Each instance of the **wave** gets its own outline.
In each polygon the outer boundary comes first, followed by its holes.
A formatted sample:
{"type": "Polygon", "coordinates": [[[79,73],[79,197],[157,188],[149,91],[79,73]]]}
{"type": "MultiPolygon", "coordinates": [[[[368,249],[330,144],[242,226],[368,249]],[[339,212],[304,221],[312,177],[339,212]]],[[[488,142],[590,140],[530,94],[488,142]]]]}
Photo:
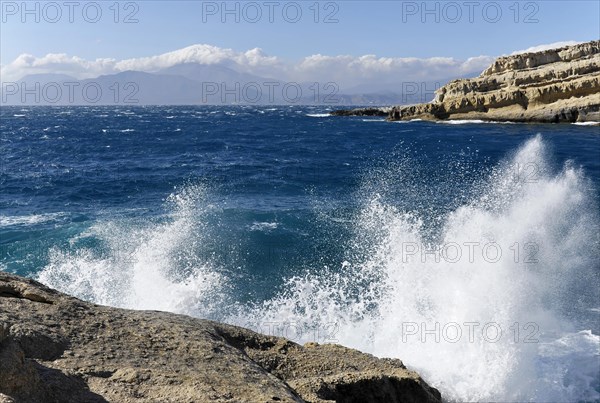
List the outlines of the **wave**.
{"type": "Polygon", "coordinates": [[[195,251],[198,244],[202,242],[203,224],[202,219],[208,207],[204,202],[206,190],[201,185],[187,187],[169,196],[167,204],[173,210],[166,223],[143,223],[137,226],[130,222],[109,221],[97,223],[84,234],[72,239],[73,247],[66,251],[55,247],[49,251],[49,262],[37,276],[39,281],[77,297],[100,304],[127,308],[160,310],[206,317],[214,316],[226,296],[226,279],[207,262],[198,261],[195,251]],[[82,239],[95,239],[100,241],[101,247],[90,247],[80,246],[82,239]]]}
{"type": "Polygon", "coordinates": [[[443,124],[459,125],[466,124],[517,124],[513,122],[488,121],[475,119],[471,120],[460,120],[456,119],[458,120],[450,120],[436,121],[436,123],[443,124]]]}
{"type": "MultiPolygon", "coordinates": [[[[591,401],[600,399],[600,339],[588,318],[598,306],[600,242],[597,206],[583,171],[570,162],[557,171],[541,135],[531,139],[469,189],[454,189],[461,203],[443,215],[433,214],[428,206],[402,206],[386,194],[400,188],[404,199],[426,193],[427,177],[415,184],[409,174],[422,175],[410,158],[402,156],[388,166],[365,175],[365,184],[357,194],[361,207],[346,220],[354,235],[347,242],[345,258],[336,266],[307,268],[303,274],[283,279],[283,285],[273,298],[253,303],[231,292],[230,281],[239,281],[240,274],[226,271],[196,253],[210,235],[206,213],[212,209],[205,186],[189,185],[171,194],[166,204],[170,214],[165,221],[136,224],[118,221],[98,222],[88,232],[87,237],[101,240],[102,248],[85,247],[85,236],[69,250],[52,249],[49,263],[37,277],[46,284],[95,303],[138,309],[157,309],[216,319],[296,340],[340,343],[382,357],[401,358],[406,365],[419,371],[429,383],[440,389],[448,401],[591,401]]],[[[269,231],[277,227],[275,222],[254,222],[250,230],[269,231]]]]}
{"type": "Polygon", "coordinates": [[[250,231],[255,231],[268,232],[277,229],[279,225],[277,222],[255,222],[249,227],[250,231]]]}
{"type": "Polygon", "coordinates": [[[590,121],[586,122],[578,122],[572,123],[573,125],[584,126],[599,126],[600,124],[600,122],[590,121]]]}
{"type": "Polygon", "coordinates": [[[436,237],[432,238],[426,230],[425,219],[418,212],[399,209],[385,201],[381,194],[372,194],[355,220],[356,238],[345,262],[337,268],[316,270],[288,279],[279,296],[251,308],[243,307],[232,322],[265,331],[264,324],[279,324],[284,334],[300,341],[338,342],[382,357],[397,357],[422,374],[429,383],[439,388],[447,399],[459,401],[584,401],[600,399],[599,338],[574,319],[597,303],[598,271],[598,217],[582,171],[568,163],[560,172],[552,174],[542,138],[538,136],[525,144],[514,156],[498,166],[478,187],[478,196],[445,216],[436,237]],[[514,167],[536,166],[536,176],[526,179],[514,171],[514,167]]]}
{"type": "Polygon", "coordinates": [[[21,225],[28,226],[55,221],[60,218],[64,217],[65,213],[50,213],[46,214],[35,214],[23,216],[0,216],[0,227],[17,226],[21,225]]]}
{"type": "Polygon", "coordinates": [[[307,117],[312,117],[321,118],[326,117],[330,117],[332,116],[328,113],[318,113],[316,114],[306,114],[307,117]]]}
{"type": "Polygon", "coordinates": [[[425,120],[421,119],[412,119],[410,120],[402,120],[392,121],[393,123],[402,124],[417,122],[422,122],[425,120]]]}

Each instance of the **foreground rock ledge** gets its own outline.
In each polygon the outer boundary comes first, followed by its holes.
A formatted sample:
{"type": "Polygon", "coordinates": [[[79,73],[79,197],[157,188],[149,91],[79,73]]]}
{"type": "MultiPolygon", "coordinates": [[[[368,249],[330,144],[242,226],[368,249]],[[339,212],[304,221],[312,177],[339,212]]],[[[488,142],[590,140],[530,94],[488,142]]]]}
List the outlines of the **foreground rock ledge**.
{"type": "Polygon", "coordinates": [[[407,370],[400,360],[382,359],[337,345],[309,343],[301,346],[285,339],[258,334],[247,329],[170,313],[149,311],[134,311],[100,306],[88,303],[50,289],[35,281],[0,272],[0,403],[11,402],[269,402],[440,402],[440,393],[426,384],[417,373],[407,370]]]}

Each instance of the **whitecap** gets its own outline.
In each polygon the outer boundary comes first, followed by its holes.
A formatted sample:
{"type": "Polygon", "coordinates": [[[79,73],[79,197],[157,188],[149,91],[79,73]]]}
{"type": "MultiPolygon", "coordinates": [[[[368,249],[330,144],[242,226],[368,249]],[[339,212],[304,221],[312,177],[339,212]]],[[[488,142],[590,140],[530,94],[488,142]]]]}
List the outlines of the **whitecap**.
{"type": "Polygon", "coordinates": [[[600,122],[590,121],[586,121],[588,122],[578,122],[572,123],[573,125],[584,126],[600,126],[600,122]]]}
{"type": "Polygon", "coordinates": [[[457,119],[455,120],[444,120],[436,121],[436,123],[443,124],[457,125],[470,124],[517,124],[514,122],[510,122],[490,121],[475,119],[471,120],[465,119],[463,120],[457,119]]]}
{"type": "Polygon", "coordinates": [[[253,224],[249,227],[250,231],[257,231],[268,232],[278,228],[278,223],[276,222],[253,222],[253,224]]]}
{"type": "Polygon", "coordinates": [[[48,213],[46,214],[36,214],[21,216],[0,216],[0,227],[14,226],[18,226],[22,225],[26,226],[39,224],[54,221],[64,216],[64,213],[48,213]]]}

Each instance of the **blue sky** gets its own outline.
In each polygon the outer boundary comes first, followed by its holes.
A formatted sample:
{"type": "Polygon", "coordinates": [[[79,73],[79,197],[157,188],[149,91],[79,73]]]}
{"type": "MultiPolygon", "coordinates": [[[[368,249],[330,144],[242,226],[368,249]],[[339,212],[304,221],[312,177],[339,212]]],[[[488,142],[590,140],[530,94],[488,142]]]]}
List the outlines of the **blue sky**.
{"type": "Polygon", "coordinates": [[[462,59],[481,55],[496,56],[538,45],[563,41],[586,41],[600,38],[600,2],[596,0],[584,1],[427,1],[284,1],[228,2],[226,7],[237,12],[223,16],[223,2],[189,1],[154,1],[120,2],[114,7],[115,1],[98,1],[102,15],[95,24],[84,19],[84,5],[91,20],[95,17],[96,6],[91,7],[87,1],[77,2],[73,9],[73,22],[69,21],[69,9],[57,0],[62,16],[56,21],[56,8],[44,2],[29,2],[27,6],[34,13],[25,15],[21,2],[2,1],[1,62],[4,68],[24,52],[39,58],[52,52],[88,60],[107,58],[119,60],[157,55],[196,44],[207,44],[240,52],[259,47],[267,55],[293,63],[301,62],[305,57],[318,54],[331,56],[346,55],[357,57],[368,55],[390,58],[424,58],[447,57],[462,59]],[[292,23],[296,16],[297,4],[302,13],[298,22],[292,23]],[[137,22],[123,23],[130,13],[137,22]],[[256,13],[257,9],[263,14],[259,19],[256,13]]]}

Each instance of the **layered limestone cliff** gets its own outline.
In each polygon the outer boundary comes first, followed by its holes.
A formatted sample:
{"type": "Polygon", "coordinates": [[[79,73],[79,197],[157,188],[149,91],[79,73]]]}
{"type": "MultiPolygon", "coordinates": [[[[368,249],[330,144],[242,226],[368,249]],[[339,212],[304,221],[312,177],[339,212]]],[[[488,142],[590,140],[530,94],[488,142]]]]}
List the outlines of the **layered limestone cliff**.
{"type": "Polygon", "coordinates": [[[135,311],[97,306],[60,293],[31,280],[0,272],[0,403],[17,402],[242,402],[246,403],[275,402],[441,402],[440,393],[425,383],[417,373],[406,369],[400,360],[382,359],[337,345],[309,343],[301,346],[285,339],[263,335],[242,328],[165,312],[135,311]]]}
{"type": "Polygon", "coordinates": [[[600,40],[586,43],[534,53],[527,53],[499,58],[477,78],[455,80],[437,90],[435,98],[431,103],[406,106],[394,106],[388,116],[388,120],[405,120],[420,119],[427,120],[456,119],[522,122],[600,122],[600,40]]]}

